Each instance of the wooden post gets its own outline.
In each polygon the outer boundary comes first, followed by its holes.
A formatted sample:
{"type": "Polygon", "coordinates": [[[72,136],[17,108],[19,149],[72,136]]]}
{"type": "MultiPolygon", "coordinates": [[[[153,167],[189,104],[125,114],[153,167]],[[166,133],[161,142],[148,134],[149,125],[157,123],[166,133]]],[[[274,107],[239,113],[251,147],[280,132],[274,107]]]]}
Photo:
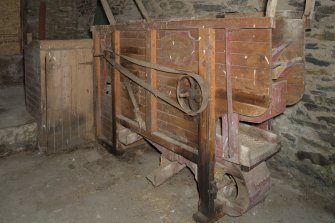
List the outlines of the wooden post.
{"type": "MultiPolygon", "coordinates": [[[[113,69],[112,78],[112,126],[113,124],[112,131],[112,143],[113,149],[117,151],[118,150],[117,131],[117,117],[120,113],[121,111],[120,96],[121,83],[120,78],[120,73],[117,69],[113,69]]],[[[113,37],[113,48],[115,52],[115,59],[116,63],[120,64],[120,53],[121,49],[120,40],[120,31],[115,31],[112,33],[113,37]]]]}
{"type": "Polygon", "coordinates": [[[215,101],[215,30],[213,29],[204,28],[199,30],[199,75],[205,80],[206,80],[209,86],[209,102],[207,107],[200,115],[199,136],[200,140],[199,145],[198,178],[199,198],[199,212],[207,218],[210,219],[214,216],[215,212],[214,201],[216,194],[214,177],[215,157],[215,136],[216,132],[215,101]]]}
{"type": "Polygon", "coordinates": [[[116,21],[111,10],[109,3],[108,4],[107,0],[100,0],[103,7],[105,13],[110,24],[111,25],[115,25],[116,23],[116,21]]]}
{"type": "Polygon", "coordinates": [[[274,18],[276,13],[277,4],[278,0],[268,0],[266,11],[266,16],[272,18],[274,18]]]}
{"type": "Polygon", "coordinates": [[[93,35],[94,35],[94,55],[96,56],[94,59],[94,80],[95,78],[94,85],[94,102],[95,110],[94,108],[95,121],[95,125],[96,137],[99,138],[101,137],[101,116],[102,118],[101,109],[101,59],[97,56],[101,53],[100,38],[100,33],[99,31],[95,31],[93,35]]]}
{"type": "Polygon", "coordinates": [[[135,0],[136,4],[137,5],[139,10],[141,14],[144,18],[146,21],[147,22],[151,22],[151,20],[147,11],[143,4],[144,3],[140,0],[135,0]]]}
{"type": "Polygon", "coordinates": [[[45,40],[46,38],[46,2],[42,1],[41,3],[40,1],[39,16],[39,40],[45,40]]]}
{"type": "MultiPolygon", "coordinates": [[[[151,92],[146,91],[146,127],[146,131],[150,132],[151,133],[157,130],[157,98],[150,93],[151,92]]],[[[151,30],[146,32],[146,60],[151,63],[156,64],[157,60],[156,50],[157,46],[156,39],[157,34],[156,30],[151,30]]],[[[149,69],[147,68],[146,70],[148,83],[154,88],[156,88],[157,80],[157,71],[153,69],[149,69]]]]}

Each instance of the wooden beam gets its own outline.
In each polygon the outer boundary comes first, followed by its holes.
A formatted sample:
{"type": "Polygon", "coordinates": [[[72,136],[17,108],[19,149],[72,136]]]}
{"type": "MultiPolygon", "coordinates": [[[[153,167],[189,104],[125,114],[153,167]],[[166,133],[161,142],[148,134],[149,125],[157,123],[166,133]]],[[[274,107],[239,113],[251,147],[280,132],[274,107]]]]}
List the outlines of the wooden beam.
{"type": "Polygon", "coordinates": [[[198,151],[195,149],[189,146],[171,138],[167,136],[162,133],[156,132],[152,133],[152,134],[138,127],[137,123],[123,116],[118,116],[120,117],[117,117],[119,123],[126,128],[141,135],[142,136],[146,139],[152,141],[169,150],[177,154],[194,163],[197,163],[198,159],[198,151]]]}
{"type": "Polygon", "coordinates": [[[181,164],[177,162],[176,161],[172,162],[169,161],[169,163],[165,165],[164,164],[154,171],[147,176],[147,179],[156,187],[160,186],[162,184],[185,168],[186,166],[185,164],[181,164]]]}
{"type": "Polygon", "coordinates": [[[276,13],[277,4],[278,0],[268,0],[266,11],[266,16],[272,18],[274,18],[276,13]]]}
{"type": "MultiPolygon", "coordinates": [[[[112,145],[116,151],[118,149],[117,130],[117,116],[120,114],[121,110],[120,97],[121,91],[120,93],[121,87],[121,82],[120,78],[121,74],[118,70],[114,68],[112,71],[112,118],[112,145]]],[[[119,31],[115,31],[112,33],[113,37],[112,39],[113,43],[113,48],[116,54],[115,55],[115,61],[118,65],[120,62],[120,55],[119,57],[121,50],[120,37],[120,33],[119,31]]]]}
{"type": "Polygon", "coordinates": [[[207,82],[210,87],[209,92],[209,102],[207,108],[200,114],[199,137],[199,149],[198,172],[199,203],[199,212],[210,219],[214,217],[215,213],[215,208],[214,201],[216,194],[214,183],[215,150],[216,127],[215,108],[215,34],[215,30],[213,29],[204,28],[199,30],[199,75],[207,82]]]}
{"type": "MultiPolygon", "coordinates": [[[[150,93],[151,92],[146,91],[146,126],[146,130],[152,133],[153,132],[157,130],[157,98],[150,93]]],[[[146,61],[150,62],[151,63],[156,64],[157,60],[157,41],[156,43],[157,34],[156,30],[151,30],[146,32],[146,61]]],[[[156,88],[157,82],[157,71],[153,69],[149,69],[147,68],[146,70],[148,83],[154,88],[156,88]]]]}
{"type": "MultiPolygon", "coordinates": [[[[97,56],[94,59],[94,105],[95,125],[96,137],[99,138],[101,137],[101,92],[101,58],[97,56]]],[[[100,38],[100,32],[94,32],[93,36],[94,38],[94,55],[98,55],[101,53],[100,38]]]]}
{"type": "Polygon", "coordinates": [[[46,3],[47,2],[44,1],[40,2],[39,15],[39,40],[45,40],[46,38],[46,3]]]}
{"type": "Polygon", "coordinates": [[[115,25],[116,23],[116,21],[111,10],[109,3],[108,4],[107,0],[100,0],[101,3],[103,7],[105,13],[107,17],[110,24],[111,25],[115,25]]]}
{"type": "Polygon", "coordinates": [[[147,22],[151,22],[150,16],[149,15],[141,0],[135,0],[136,4],[137,5],[139,10],[141,14],[147,22]]]}
{"type": "Polygon", "coordinates": [[[310,19],[314,18],[313,17],[315,4],[315,0],[306,0],[305,8],[304,13],[304,17],[310,19]]]}
{"type": "MultiPolygon", "coordinates": [[[[142,31],[148,29],[157,29],[155,30],[162,29],[166,30],[185,29],[189,29],[193,28],[195,29],[206,28],[221,29],[229,27],[238,29],[239,28],[262,29],[273,28],[273,19],[268,17],[264,17],[241,18],[227,18],[217,19],[219,18],[211,19],[195,19],[191,20],[169,21],[160,21],[149,23],[139,22],[129,23],[131,24],[123,23],[124,24],[118,23],[117,25],[107,28],[109,29],[122,31],[127,30],[137,30],[142,31]]],[[[102,29],[106,29],[106,26],[104,26],[99,28],[102,29]]],[[[96,29],[99,29],[97,26],[96,29]]]]}

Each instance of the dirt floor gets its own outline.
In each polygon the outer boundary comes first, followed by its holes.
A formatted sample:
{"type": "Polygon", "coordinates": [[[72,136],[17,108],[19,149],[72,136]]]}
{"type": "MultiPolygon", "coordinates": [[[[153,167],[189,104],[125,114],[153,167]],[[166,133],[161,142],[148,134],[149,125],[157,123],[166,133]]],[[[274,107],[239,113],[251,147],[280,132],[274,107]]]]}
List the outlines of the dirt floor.
{"type": "MultiPolygon", "coordinates": [[[[193,176],[189,170],[185,169],[160,187],[155,188],[144,178],[159,165],[159,155],[154,149],[144,146],[128,152],[119,158],[110,154],[103,148],[93,143],[82,147],[74,151],[62,154],[45,156],[35,151],[23,152],[0,158],[0,223],[50,223],[54,222],[69,223],[124,223],[156,222],[175,223],[192,222],[192,214],[196,212],[198,199],[196,184],[193,176]]],[[[266,200],[243,216],[238,218],[226,217],[217,222],[235,223],[246,222],[250,223],[289,222],[299,223],[304,222],[335,222],[334,188],[324,187],[311,179],[299,177],[293,172],[278,168],[272,164],[270,169],[273,177],[273,188],[266,200]],[[302,184],[300,179],[305,179],[302,184]]]]}

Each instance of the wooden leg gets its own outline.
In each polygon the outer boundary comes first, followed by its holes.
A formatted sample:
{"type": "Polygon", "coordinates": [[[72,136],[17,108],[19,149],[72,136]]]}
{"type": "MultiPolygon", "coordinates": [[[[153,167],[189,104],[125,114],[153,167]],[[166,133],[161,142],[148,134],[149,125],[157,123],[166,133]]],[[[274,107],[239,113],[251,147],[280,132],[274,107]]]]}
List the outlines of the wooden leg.
{"type": "Polygon", "coordinates": [[[215,103],[215,46],[215,30],[203,28],[205,29],[199,29],[199,74],[206,80],[210,87],[209,95],[210,99],[208,106],[200,115],[199,138],[199,149],[198,172],[199,205],[199,212],[201,212],[194,215],[195,220],[199,219],[206,220],[206,218],[211,219],[215,216],[215,209],[214,200],[216,196],[216,189],[214,177],[215,155],[215,138],[216,134],[215,103]]]}
{"type": "MultiPolygon", "coordinates": [[[[121,83],[120,78],[120,73],[118,70],[114,69],[112,72],[112,98],[112,143],[111,147],[114,149],[108,151],[118,154],[120,153],[119,148],[118,136],[117,132],[118,128],[117,117],[120,113],[120,87],[121,83]]],[[[112,35],[113,45],[114,50],[116,54],[115,59],[116,63],[120,63],[120,56],[116,56],[120,54],[120,32],[118,31],[114,31],[112,35]]]]}

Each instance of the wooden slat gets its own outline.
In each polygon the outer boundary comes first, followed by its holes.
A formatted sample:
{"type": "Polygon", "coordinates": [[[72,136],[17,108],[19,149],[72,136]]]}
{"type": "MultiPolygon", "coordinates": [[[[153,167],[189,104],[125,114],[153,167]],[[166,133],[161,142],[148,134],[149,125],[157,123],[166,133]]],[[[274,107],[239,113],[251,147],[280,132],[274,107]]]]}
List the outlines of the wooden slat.
{"type": "MultiPolygon", "coordinates": [[[[147,131],[151,133],[155,131],[157,131],[157,100],[150,92],[146,92],[146,114],[145,121],[146,123],[147,131]]],[[[151,31],[147,31],[146,40],[146,61],[148,61],[153,64],[157,63],[157,45],[156,37],[157,39],[157,34],[156,30],[149,30],[151,31]]],[[[153,88],[156,88],[157,84],[157,71],[153,69],[147,69],[147,80],[153,88]]]]}
{"type": "MultiPolygon", "coordinates": [[[[112,128],[112,145],[116,151],[117,149],[118,144],[117,137],[117,118],[116,120],[117,115],[121,114],[121,106],[120,102],[121,96],[120,98],[121,91],[120,93],[121,83],[120,79],[121,74],[120,73],[117,69],[113,69],[112,80],[112,113],[112,119],[113,123],[112,128]]],[[[115,51],[115,53],[119,55],[121,50],[121,46],[120,33],[119,31],[114,31],[112,34],[113,48],[115,51]]],[[[116,63],[120,63],[120,57],[116,55],[115,54],[115,59],[116,63]]]]}
{"type": "MultiPolygon", "coordinates": [[[[196,19],[192,20],[170,21],[155,22],[149,23],[137,22],[126,24],[119,24],[110,27],[110,29],[123,31],[124,30],[136,30],[157,29],[155,30],[161,29],[172,30],[181,29],[179,30],[194,28],[192,29],[205,28],[224,28],[228,27],[233,28],[273,28],[273,22],[271,18],[263,17],[251,17],[247,18],[234,18],[212,19],[196,19]]],[[[101,28],[105,28],[103,27],[98,27],[95,29],[101,28]]]]}
{"type": "MultiPolygon", "coordinates": [[[[101,135],[101,111],[102,107],[101,98],[101,58],[99,57],[95,57],[94,62],[94,99],[95,107],[94,111],[95,117],[95,123],[96,135],[98,139],[101,135]]],[[[98,55],[101,53],[100,32],[95,32],[94,35],[94,55],[98,55]]]]}
{"type": "Polygon", "coordinates": [[[112,25],[116,24],[116,21],[114,17],[109,4],[107,0],[100,0],[103,7],[105,13],[107,17],[110,24],[112,25]]]}
{"type": "Polygon", "coordinates": [[[135,132],[152,141],[153,141],[158,144],[171,151],[175,152],[175,153],[184,157],[192,162],[196,163],[198,159],[198,153],[196,149],[186,145],[163,134],[156,132],[152,134],[136,126],[136,121],[135,123],[121,116],[119,117],[118,118],[118,122],[119,120],[120,124],[134,132],[135,132]]]}

